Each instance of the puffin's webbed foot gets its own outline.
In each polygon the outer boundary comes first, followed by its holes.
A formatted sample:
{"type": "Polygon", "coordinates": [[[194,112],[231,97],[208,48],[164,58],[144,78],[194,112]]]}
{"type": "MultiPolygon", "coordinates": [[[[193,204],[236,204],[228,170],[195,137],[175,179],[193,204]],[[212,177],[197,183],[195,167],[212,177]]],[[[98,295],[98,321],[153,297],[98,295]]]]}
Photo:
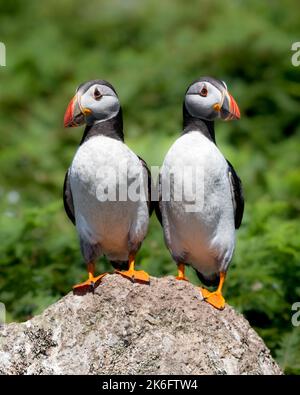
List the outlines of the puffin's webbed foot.
{"type": "Polygon", "coordinates": [[[206,288],[201,288],[201,292],[203,297],[206,302],[210,304],[216,308],[220,310],[223,310],[225,306],[225,300],[221,293],[222,292],[214,291],[216,292],[211,292],[205,289],[206,288]]]}
{"type": "Polygon", "coordinates": [[[128,278],[132,281],[135,282],[148,283],[150,282],[150,278],[149,274],[144,271],[140,270],[141,271],[137,271],[134,269],[135,261],[135,257],[131,255],[129,257],[129,269],[126,271],[120,271],[116,270],[115,273],[122,275],[124,277],[128,278]]]}
{"type": "Polygon", "coordinates": [[[92,277],[87,280],[84,282],[74,285],[73,288],[74,291],[79,289],[83,291],[84,290],[94,290],[99,284],[100,283],[102,278],[109,273],[105,273],[96,277],[92,277]]]}
{"type": "Polygon", "coordinates": [[[108,274],[109,273],[104,273],[98,276],[94,277],[95,265],[94,263],[89,263],[88,266],[88,271],[89,279],[81,283],[77,284],[73,286],[73,291],[76,293],[84,293],[90,291],[94,291],[94,290],[99,284],[104,276],[108,274]]]}
{"type": "Polygon", "coordinates": [[[132,281],[138,281],[148,283],[150,282],[150,278],[148,274],[144,271],[128,270],[128,271],[121,272],[123,271],[116,271],[116,273],[121,275],[124,277],[128,278],[132,281]]]}
{"type": "Polygon", "coordinates": [[[177,280],[189,281],[185,276],[185,264],[183,263],[179,263],[178,266],[178,275],[176,277],[177,280]]]}
{"type": "Polygon", "coordinates": [[[211,292],[204,288],[200,288],[202,296],[203,296],[204,300],[205,301],[210,304],[214,307],[220,310],[223,310],[225,306],[225,300],[222,294],[222,288],[224,283],[225,277],[225,273],[221,271],[220,276],[220,280],[219,285],[217,290],[213,292],[211,292]]]}

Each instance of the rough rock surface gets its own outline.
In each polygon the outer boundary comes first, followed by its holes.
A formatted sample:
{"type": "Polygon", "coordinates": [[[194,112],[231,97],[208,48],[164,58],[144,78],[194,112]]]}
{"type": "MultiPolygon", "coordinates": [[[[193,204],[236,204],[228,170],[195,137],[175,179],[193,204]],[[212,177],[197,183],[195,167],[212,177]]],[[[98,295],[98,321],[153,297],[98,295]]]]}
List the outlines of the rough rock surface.
{"type": "Polygon", "coordinates": [[[151,286],[131,282],[116,274],[105,277],[94,293],[89,293],[83,296],[69,294],[45,310],[44,313],[24,323],[15,323],[2,326],[0,332],[0,373],[5,374],[281,374],[281,370],[274,361],[263,342],[250,326],[246,319],[227,305],[223,311],[218,311],[203,301],[198,289],[191,284],[168,277],[160,279],[151,278],[151,286]]]}

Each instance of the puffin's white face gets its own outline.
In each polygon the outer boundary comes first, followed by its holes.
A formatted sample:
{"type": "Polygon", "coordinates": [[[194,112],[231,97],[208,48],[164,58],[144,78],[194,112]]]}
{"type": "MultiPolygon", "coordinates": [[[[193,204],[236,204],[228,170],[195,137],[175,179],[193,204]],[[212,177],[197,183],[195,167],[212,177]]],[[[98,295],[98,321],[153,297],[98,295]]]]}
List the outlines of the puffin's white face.
{"type": "Polygon", "coordinates": [[[79,105],[82,111],[86,116],[87,123],[93,120],[94,122],[107,120],[115,116],[119,112],[120,106],[119,100],[116,94],[112,89],[105,85],[95,84],[82,94],[81,93],[82,88],[79,88],[77,93],[79,105]]]}
{"type": "Polygon", "coordinates": [[[220,112],[216,111],[216,109],[221,108],[224,100],[224,92],[222,92],[216,87],[209,82],[201,81],[202,82],[197,82],[190,86],[187,92],[185,97],[185,101],[186,107],[189,113],[194,117],[203,119],[207,120],[211,120],[219,117],[220,112]]]}
{"type": "Polygon", "coordinates": [[[74,97],[69,104],[65,114],[64,121],[65,127],[72,127],[81,125],[84,123],[91,124],[105,121],[112,118],[117,115],[120,109],[120,102],[114,90],[105,84],[88,82],[79,86],[74,97]]]}
{"type": "Polygon", "coordinates": [[[240,115],[237,105],[232,96],[228,92],[226,84],[220,81],[214,85],[213,83],[204,80],[196,82],[190,86],[185,96],[185,105],[188,112],[193,117],[211,121],[220,118],[225,120],[234,119],[238,119],[240,115]]]}

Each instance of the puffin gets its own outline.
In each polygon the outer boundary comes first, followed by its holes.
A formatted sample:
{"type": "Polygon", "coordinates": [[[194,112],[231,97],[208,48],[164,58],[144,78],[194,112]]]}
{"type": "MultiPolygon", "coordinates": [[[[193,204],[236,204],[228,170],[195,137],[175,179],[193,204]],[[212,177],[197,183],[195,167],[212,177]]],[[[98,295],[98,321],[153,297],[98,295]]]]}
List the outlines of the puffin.
{"type": "Polygon", "coordinates": [[[149,283],[149,275],[144,271],[135,269],[135,257],[147,233],[150,214],[152,210],[150,200],[151,177],[146,162],[132,151],[124,142],[122,110],[118,96],[113,86],[105,80],[93,80],[81,84],[77,89],[65,112],[64,121],[64,128],[75,127],[85,124],[84,133],[74,157],[65,177],[63,189],[63,200],[66,213],[75,226],[79,237],[80,249],[88,270],[88,279],[82,283],[74,285],[73,291],[84,291],[93,290],[107,273],[95,275],[95,267],[97,259],[104,254],[111,263],[117,273],[133,281],[149,283]]]}
{"type": "Polygon", "coordinates": [[[228,91],[227,86],[223,81],[210,77],[201,77],[190,85],[185,94],[183,105],[183,129],[180,137],[176,140],[167,153],[159,174],[160,194],[157,215],[163,227],[165,242],[178,268],[177,280],[187,280],[185,276],[185,265],[191,265],[204,285],[218,287],[215,291],[211,292],[205,288],[200,288],[204,300],[216,308],[222,310],[225,306],[225,300],[222,294],[222,289],[227,271],[235,248],[235,230],[241,226],[244,208],[244,201],[242,183],[231,163],[225,158],[216,144],[214,121],[220,119],[227,121],[240,119],[240,111],[236,102],[228,91]]]}

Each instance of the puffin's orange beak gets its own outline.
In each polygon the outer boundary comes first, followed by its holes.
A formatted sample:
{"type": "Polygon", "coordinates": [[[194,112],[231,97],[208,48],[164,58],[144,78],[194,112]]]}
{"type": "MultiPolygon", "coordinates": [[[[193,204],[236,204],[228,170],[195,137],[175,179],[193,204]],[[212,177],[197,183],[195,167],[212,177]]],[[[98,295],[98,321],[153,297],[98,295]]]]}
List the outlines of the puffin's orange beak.
{"type": "Polygon", "coordinates": [[[85,120],[84,114],[81,109],[79,103],[77,95],[77,93],[72,99],[69,104],[65,113],[64,118],[64,127],[74,127],[79,126],[83,124],[85,120]]]}
{"type": "Polygon", "coordinates": [[[221,118],[224,120],[236,120],[240,119],[240,111],[238,106],[235,100],[232,95],[227,92],[226,91],[224,101],[222,106],[220,109],[221,118]]]}

